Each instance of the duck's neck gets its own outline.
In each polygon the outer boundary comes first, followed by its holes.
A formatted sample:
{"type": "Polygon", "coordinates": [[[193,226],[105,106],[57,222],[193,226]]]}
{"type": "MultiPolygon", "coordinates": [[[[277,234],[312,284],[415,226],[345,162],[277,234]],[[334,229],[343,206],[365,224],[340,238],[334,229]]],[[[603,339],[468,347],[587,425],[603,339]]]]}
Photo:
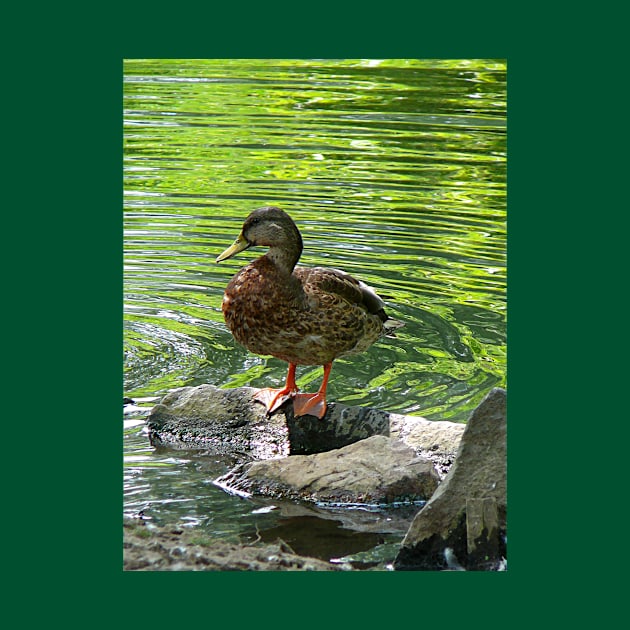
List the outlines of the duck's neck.
{"type": "Polygon", "coordinates": [[[296,229],[296,235],[289,241],[284,243],[280,246],[271,246],[267,252],[266,257],[284,274],[290,276],[301,255],[303,247],[301,236],[296,229]]]}
{"type": "Polygon", "coordinates": [[[283,275],[290,276],[299,258],[299,252],[296,256],[294,252],[288,251],[284,249],[274,248],[270,248],[265,256],[276,266],[283,275]]]}

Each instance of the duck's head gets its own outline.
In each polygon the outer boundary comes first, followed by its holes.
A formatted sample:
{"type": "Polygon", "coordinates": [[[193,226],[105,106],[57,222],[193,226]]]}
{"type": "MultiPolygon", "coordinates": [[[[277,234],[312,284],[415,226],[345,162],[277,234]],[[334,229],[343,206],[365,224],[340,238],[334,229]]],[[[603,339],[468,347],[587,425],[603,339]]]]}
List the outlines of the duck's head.
{"type": "Polygon", "coordinates": [[[272,206],[266,206],[253,211],[244,222],[241,232],[235,242],[215,259],[217,263],[226,260],[247,249],[254,246],[269,246],[268,257],[283,266],[289,266],[291,270],[296,263],[302,251],[302,239],[297,227],[289,215],[280,209],[272,206]]]}

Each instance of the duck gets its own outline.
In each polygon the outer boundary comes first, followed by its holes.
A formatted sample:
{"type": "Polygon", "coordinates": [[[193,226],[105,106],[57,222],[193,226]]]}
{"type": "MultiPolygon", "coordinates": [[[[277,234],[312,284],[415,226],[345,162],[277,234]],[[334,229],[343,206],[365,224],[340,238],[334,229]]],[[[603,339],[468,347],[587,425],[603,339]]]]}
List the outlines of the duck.
{"type": "Polygon", "coordinates": [[[293,401],[294,417],[309,415],[322,419],[327,411],[326,391],[333,363],[337,358],[364,352],[381,336],[396,337],[394,331],[404,324],[388,316],[384,310],[385,304],[372,288],[344,271],[332,268],[297,266],[303,251],[303,239],[295,222],[286,212],[274,206],[265,206],[255,210],[246,217],[236,241],[216,258],[217,263],[227,260],[252,247],[268,247],[267,252],[238,271],[226,286],[222,303],[222,311],[226,324],[236,341],[254,354],[275,357],[288,363],[286,382],[283,388],[262,388],[254,396],[254,400],[265,405],[268,417],[289,400],[293,401]],[[297,365],[323,365],[323,379],[317,393],[300,393],[295,381],[297,365]]]}

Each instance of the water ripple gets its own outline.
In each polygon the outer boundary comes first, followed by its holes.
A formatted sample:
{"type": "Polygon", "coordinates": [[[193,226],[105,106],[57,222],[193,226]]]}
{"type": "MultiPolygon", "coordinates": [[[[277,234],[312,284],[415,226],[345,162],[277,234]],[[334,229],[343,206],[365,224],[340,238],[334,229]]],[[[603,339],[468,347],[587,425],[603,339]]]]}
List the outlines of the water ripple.
{"type": "MultiPolygon", "coordinates": [[[[208,382],[223,386],[280,384],[287,368],[282,362],[253,356],[235,343],[223,324],[220,308],[223,290],[231,275],[260,252],[253,251],[217,266],[212,260],[235,239],[245,216],[257,206],[280,205],[298,221],[306,245],[301,264],[340,267],[374,286],[387,302],[390,312],[407,323],[396,341],[379,342],[362,358],[336,361],[330,387],[331,398],[441,418],[465,420],[467,411],[492,385],[505,383],[505,184],[505,78],[502,63],[395,61],[328,61],[241,60],[177,62],[129,61],[125,82],[125,305],[126,392],[158,395],[177,385],[208,382]]],[[[317,384],[321,368],[301,368],[298,376],[303,387],[317,384]]]]}

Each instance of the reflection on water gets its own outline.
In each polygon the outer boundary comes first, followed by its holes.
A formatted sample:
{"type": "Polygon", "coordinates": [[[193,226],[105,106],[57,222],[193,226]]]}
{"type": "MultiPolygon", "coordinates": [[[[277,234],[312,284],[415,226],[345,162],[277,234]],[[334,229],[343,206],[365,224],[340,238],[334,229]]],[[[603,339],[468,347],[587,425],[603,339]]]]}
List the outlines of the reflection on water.
{"type": "MultiPolygon", "coordinates": [[[[290,213],[302,231],[305,247],[301,264],[340,267],[372,285],[387,302],[390,315],[407,323],[394,339],[382,339],[364,354],[335,361],[328,391],[330,400],[462,422],[491,387],[505,384],[506,107],[504,62],[489,60],[291,61],[287,60],[127,60],[124,67],[125,393],[146,409],[173,387],[208,383],[223,387],[282,385],[287,365],[276,359],[253,356],[234,342],[223,322],[220,308],[223,290],[233,273],[263,250],[253,250],[217,266],[213,259],[236,238],[244,217],[258,206],[273,204],[290,213]]],[[[220,531],[221,510],[234,511],[234,497],[224,497],[195,475],[198,461],[152,452],[140,425],[127,428],[126,510],[132,512],[144,502],[165,517],[213,520],[220,531]]],[[[321,367],[298,367],[298,385],[307,389],[319,386],[321,367]]],[[[126,416],[142,420],[142,410],[126,416]]]]}

